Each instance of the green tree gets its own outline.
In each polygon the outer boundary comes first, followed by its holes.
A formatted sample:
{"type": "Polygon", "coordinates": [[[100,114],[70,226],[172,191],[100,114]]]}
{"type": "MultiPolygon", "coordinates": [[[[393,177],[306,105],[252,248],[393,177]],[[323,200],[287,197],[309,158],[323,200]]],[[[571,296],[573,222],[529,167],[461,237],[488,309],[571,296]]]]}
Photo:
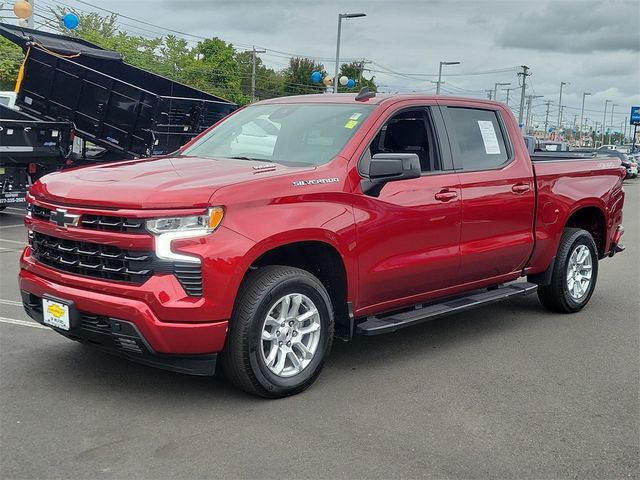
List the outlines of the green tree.
{"type": "Polygon", "coordinates": [[[322,93],[325,88],[323,84],[313,84],[311,80],[311,75],[314,71],[318,71],[322,73],[323,77],[327,74],[323,65],[316,62],[308,58],[295,57],[290,59],[288,67],[283,72],[285,82],[285,86],[284,90],[286,95],[295,95],[315,93],[322,93]]]}
{"type": "MultiPolygon", "coordinates": [[[[256,56],[256,95],[257,99],[261,99],[277,97],[284,95],[284,80],[283,75],[265,66],[260,58],[256,56]]],[[[252,60],[252,52],[248,51],[236,52],[235,59],[238,66],[239,75],[241,83],[241,89],[243,94],[249,97],[251,96],[252,60]]]]}
{"type": "Polygon", "coordinates": [[[0,90],[11,90],[14,88],[18,72],[24,58],[22,49],[13,43],[3,37],[0,37],[0,90]]]}
{"type": "Polygon", "coordinates": [[[364,62],[352,62],[347,64],[341,64],[339,77],[345,76],[356,81],[356,85],[353,89],[349,89],[345,86],[339,85],[338,91],[339,93],[348,92],[358,92],[361,88],[366,87],[375,92],[377,91],[377,86],[375,82],[375,77],[373,76],[369,79],[364,78],[364,62]]]}

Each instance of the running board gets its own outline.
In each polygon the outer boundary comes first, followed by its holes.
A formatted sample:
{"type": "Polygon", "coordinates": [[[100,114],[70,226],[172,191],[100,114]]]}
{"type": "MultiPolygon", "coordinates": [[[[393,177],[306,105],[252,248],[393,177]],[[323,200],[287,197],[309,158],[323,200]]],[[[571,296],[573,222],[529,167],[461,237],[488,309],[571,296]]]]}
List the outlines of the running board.
{"type": "Polygon", "coordinates": [[[376,335],[393,332],[399,329],[403,328],[448,315],[462,312],[517,296],[525,296],[537,292],[538,285],[526,282],[511,284],[473,294],[444,301],[440,303],[427,305],[423,307],[418,306],[412,310],[380,316],[368,317],[366,321],[356,325],[356,333],[363,335],[376,335]]]}

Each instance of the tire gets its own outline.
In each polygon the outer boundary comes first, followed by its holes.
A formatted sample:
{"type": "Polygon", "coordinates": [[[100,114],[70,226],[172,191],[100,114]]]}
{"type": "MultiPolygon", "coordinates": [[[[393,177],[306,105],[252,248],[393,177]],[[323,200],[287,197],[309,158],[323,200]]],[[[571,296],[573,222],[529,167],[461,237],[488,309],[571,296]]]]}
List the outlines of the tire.
{"type": "Polygon", "coordinates": [[[297,268],[282,266],[266,266],[251,272],[244,281],[240,289],[230,324],[226,344],[222,354],[222,365],[226,376],[237,387],[249,393],[269,398],[277,398],[297,394],[309,387],[318,377],[331,350],[334,328],[333,308],[329,295],[321,282],[308,272],[297,268]],[[303,321],[297,322],[304,314],[307,318],[303,321]],[[299,361],[295,366],[294,357],[299,361]],[[317,314],[309,314],[315,310],[317,314]]]}
{"type": "Polygon", "coordinates": [[[0,211],[4,211],[7,207],[8,206],[0,206],[0,211]]]}
{"type": "Polygon", "coordinates": [[[596,245],[590,233],[582,229],[574,228],[566,228],[563,232],[558,250],[550,284],[538,287],[538,296],[541,303],[551,311],[562,313],[574,313],[580,311],[589,301],[595,289],[598,271],[598,254],[596,245]],[[586,276],[590,270],[591,275],[585,284],[586,276]],[[578,262],[581,258],[583,258],[582,265],[578,262]],[[569,278],[570,271],[575,273],[569,278]],[[588,251],[587,257],[582,257],[588,251]],[[591,269],[587,268],[589,262],[591,269]]]}

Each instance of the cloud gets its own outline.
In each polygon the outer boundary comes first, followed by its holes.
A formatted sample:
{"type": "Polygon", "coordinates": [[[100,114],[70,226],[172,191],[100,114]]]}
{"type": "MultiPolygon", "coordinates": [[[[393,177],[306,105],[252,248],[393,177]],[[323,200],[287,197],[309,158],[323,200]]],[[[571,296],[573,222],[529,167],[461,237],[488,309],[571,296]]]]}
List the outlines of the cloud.
{"type": "Polygon", "coordinates": [[[551,2],[539,11],[524,11],[505,26],[496,38],[497,46],[508,48],[517,48],[549,52],[579,53],[596,52],[632,51],[640,52],[640,37],[637,24],[640,16],[640,4],[635,1],[603,2],[584,1],[551,2]]]}

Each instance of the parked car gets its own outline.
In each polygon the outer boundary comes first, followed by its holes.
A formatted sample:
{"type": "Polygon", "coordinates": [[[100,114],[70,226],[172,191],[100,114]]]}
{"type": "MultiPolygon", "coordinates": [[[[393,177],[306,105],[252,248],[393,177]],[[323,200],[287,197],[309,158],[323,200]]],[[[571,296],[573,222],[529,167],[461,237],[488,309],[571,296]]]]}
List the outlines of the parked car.
{"type": "Polygon", "coordinates": [[[279,98],[256,103],[234,113],[172,155],[107,164],[50,174],[39,180],[29,191],[29,243],[21,258],[19,280],[24,306],[31,317],[66,337],[153,366],[196,375],[212,375],[219,355],[226,375],[240,389],[269,398],[299,393],[315,381],[328,357],[334,337],[349,340],[354,335],[377,335],[512,297],[536,293],[543,305],[554,312],[571,313],[584,309],[594,292],[600,261],[621,251],[624,170],[616,158],[565,152],[530,156],[510,108],[498,102],[431,96],[378,96],[364,89],[360,94],[318,95],[279,98]],[[258,118],[271,122],[260,133],[252,130],[258,118]]]}

